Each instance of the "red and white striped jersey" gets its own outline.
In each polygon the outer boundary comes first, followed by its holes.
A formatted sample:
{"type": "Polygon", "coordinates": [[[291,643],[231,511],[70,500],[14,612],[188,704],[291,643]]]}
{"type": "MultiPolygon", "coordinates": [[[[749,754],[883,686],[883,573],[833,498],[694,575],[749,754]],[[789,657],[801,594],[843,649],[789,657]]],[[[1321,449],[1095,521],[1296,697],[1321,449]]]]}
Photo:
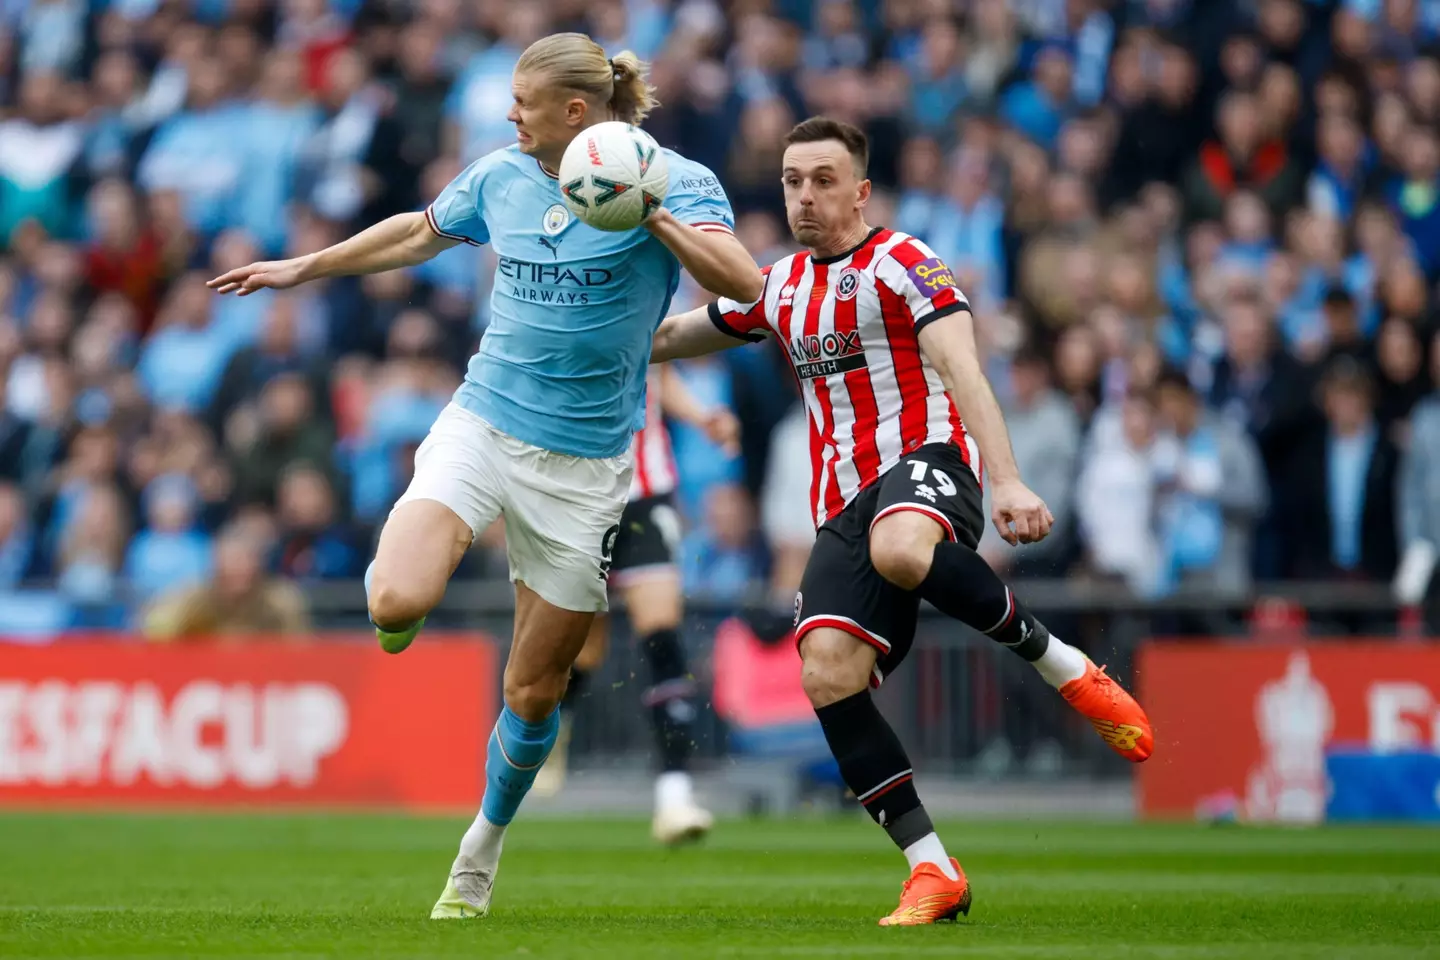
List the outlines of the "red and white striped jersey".
{"type": "Polygon", "coordinates": [[[949,269],[922,241],[900,232],[876,228],[857,249],[821,260],[800,252],[767,267],[765,287],[759,300],[745,305],[723,298],[709,308],[711,320],[725,333],[755,342],[773,332],[789,357],[809,414],[812,469],[811,502],[817,527],[834,516],[910,452],[928,443],[955,442],[978,480],[980,457],[939,377],[919,347],[918,332],[931,321],[970,307],[949,269]]]}
{"type": "Polygon", "coordinates": [[[632,443],[634,467],[628,499],[633,500],[667,494],[674,490],[677,480],[677,473],[668,430],[663,421],[661,406],[661,379],[656,369],[651,368],[647,380],[645,426],[634,435],[632,443]]]}

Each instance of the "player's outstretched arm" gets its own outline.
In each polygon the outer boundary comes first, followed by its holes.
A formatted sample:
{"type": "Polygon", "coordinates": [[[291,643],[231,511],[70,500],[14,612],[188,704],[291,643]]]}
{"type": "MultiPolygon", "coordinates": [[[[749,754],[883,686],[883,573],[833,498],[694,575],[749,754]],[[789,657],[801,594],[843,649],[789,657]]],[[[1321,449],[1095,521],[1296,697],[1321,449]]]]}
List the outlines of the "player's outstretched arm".
{"type": "Polygon", "coordinates": [[[646,228],[670,249],[682,265],[703,288],[714,294],[744,303],[758,299],[763,289],[763,277],[753,258],[735,236],[727,232],[702,230],[682,223],[663,207],[654,211],[645,221],[646,228]]]}
{"type": "Polygon", "coordinates": [[[285,289],[313,280],[336,276],[375,273],[417,265],[460,241],[440,236],[429,226],[424,213],[415,212],[395,215],[342,242],[310,255],[286,260],[259,262],[240,267],[210,281],[208,285],[221,294],[236,292],[242,297],[263,288],[285,289]]]}
{"type": "Polygon", "coordinates": [[[920,346],[936,370],[959,411],[968,432],[975,437],[991,483],[993,496],[992,520],[1001,536],[1011,544],[1036,542],[1048,534],[1055,519],[1044,502],[1024,485],[1020,477],[1000,408],[979,362],[973,333],[973,314],[962,308],[924,325],[918,336],[920,346]]]}
{"type": "Polygon", "coordinates": [[[741,345],[746,341],[720,330],[712,320],[709,306],[667,317],[658,327],[654,336],[650,361],[652,364],[700,356],[741,345]]]}

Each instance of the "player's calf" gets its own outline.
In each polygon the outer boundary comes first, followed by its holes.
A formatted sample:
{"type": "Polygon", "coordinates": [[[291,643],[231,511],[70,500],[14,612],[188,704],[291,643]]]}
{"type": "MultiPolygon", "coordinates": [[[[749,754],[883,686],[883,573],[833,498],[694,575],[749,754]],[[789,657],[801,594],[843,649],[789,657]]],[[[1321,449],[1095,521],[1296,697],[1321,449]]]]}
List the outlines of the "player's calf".
{"type": "Polygon", "coordinates": [[[924,864],[953,882],[961,879],[958,866],[946,853],[916,792],[911,764],[898,737],[875,705],[867,686],[876,664],[876,651],[856,638],[837,629],[821,627],[808,631],[801,640],[804,685],[844,780],[866,811],[904,853],[913,871],[924,864]]]}
{"type": "Polygon", "coordinates": [[[1133,697],[1093,664],[1080,651],[1050,634],[1046,626],[1031,614],[978,553],[965,544],[949,539],[944,528],[927,512],[898,505],[880,514],[871,526],[868,545],[872,565],[881,576],[902,589],[916,591],[938,609],[1004,645],[1031,664],[1076,710],[1086,717],[1109,746],[1132,762],[1144,761],[1153,750],[1153,734],[1144,711],[1133,697]]]}

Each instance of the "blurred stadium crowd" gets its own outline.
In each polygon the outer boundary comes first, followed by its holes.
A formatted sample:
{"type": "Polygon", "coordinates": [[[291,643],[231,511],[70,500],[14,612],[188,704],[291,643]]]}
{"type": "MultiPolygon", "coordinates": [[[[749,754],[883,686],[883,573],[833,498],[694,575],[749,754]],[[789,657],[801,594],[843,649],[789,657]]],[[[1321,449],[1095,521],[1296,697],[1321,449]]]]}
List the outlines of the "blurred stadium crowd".
{"type": "MultiPolygon", "coordinates": [[[[486,319],[489,255],[461,246],[414,270],[232,300],[210,294],[205,279],[256,258],[305,254],[389,214],[422,206],[471,159],[511,141],[509,76],[520,49],[546,32],[575,28],[651,60],[663,107],[646,126],[664,143],[713,168],[727,187],[742,239],[762,264],[788,251],[778,171],[782,135],[795,119],[822,112],[863,125],[873,139],[871,220],[920,235],[951,265],[976,308],[982,345],[1026,478],[1058,516],[1057,535],[1020,551],[987,541],[987,557],[1019,576],[1095,575],[1159,597],[1187,583],[1238,596],[1258,579],[1389,580],[1411,543],[1440,543],[1440,351],[1433,314],[1440,250],[1440,3],[1432,0],[654,0],[0,0],[0,630],[143,624],[160,634],[223,622],[266,628],[304,625],[303,583],[360,576],[384,514],[407,482],[413,450],[454,388],[486,319]]],[[[806,426],[775,348],[763,344],[683,367],[701,400],[732,405],[746,426],[742,455],[732,459],[677,425],[687,586],[711,595],[792,590],[810,542],[806,426]]],[[[504,577],[499,530],[459,575],[504,577]]]]}

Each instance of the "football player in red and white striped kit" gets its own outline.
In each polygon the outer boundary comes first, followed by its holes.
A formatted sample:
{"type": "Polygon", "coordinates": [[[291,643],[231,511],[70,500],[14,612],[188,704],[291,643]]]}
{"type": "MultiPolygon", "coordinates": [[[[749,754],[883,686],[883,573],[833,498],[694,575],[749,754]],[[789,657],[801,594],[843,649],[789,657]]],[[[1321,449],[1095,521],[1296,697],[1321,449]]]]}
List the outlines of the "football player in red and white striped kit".
{"type": "MultiPolygon", "coordinates": [[[[696,685],[689,671],[679,629],[683,619],[683,593],[676,561],[682,527],[672,499],[678,476],[665,417],[692,425],[730,453],[738,450],[739,424],[734,414],[724,407],[706,408],[691,394],[678,373],[668,365],[652,368],[647,385],[645,424],[632,441],[634,468],[628,499],[612,544],[608,544],[608,586],[623,599],[632,633],[649,675],[640,699],[649,712],[662,768],[656,780],[652,833],[660,843],[674,844],[702,837],[713,824],[713,816],[696,802],[689,770],[693,752],[696,685]]],[[[561,734],[534,786],[541,795],[557,792],[564,779],[574,703],[585,691],[589,672],[599,667],[606,655],[609,635],[608,616],[595,618],[585,645],[574,664],[563,702],[561,734]]]]}
{"type": "Polygon", "coordinates": [[[819,533],[796,599],[796,633],[803,664],[803,683],[848,786],[906,856],[912,871],[897,909],[880,923],[912,926],[954,918],[970,908],[970,888],[959,863],[946,853],[917,794],[905,750],[870,698],[869,686],[878,686],[910,649],[921,599],[1017,652],[1084,715],[1112,748],[1134,762],[1145,760],[1154,746],[1148,719],[1134,699],[1083,654],[1055,637],[1024,607],[975,550],[983,528],[981,454],[993,488],[992,522],[1010,544],[1040,540],[1054,521],[1046,505],[1021,482],[1001,414],[977,358],[970,307],[946,265],[916,237],[866,224],[868,142],[861,130],[823,117],[797,124],[786,139],[782,176],[789,223],[796,240],[808,250],[768,267],[761,299],[745,305],[728,300],[664,320],[656,334],[651,362],[693,356],[773,335],[789,356],[810,418],[811,505],[819,533]]]}

